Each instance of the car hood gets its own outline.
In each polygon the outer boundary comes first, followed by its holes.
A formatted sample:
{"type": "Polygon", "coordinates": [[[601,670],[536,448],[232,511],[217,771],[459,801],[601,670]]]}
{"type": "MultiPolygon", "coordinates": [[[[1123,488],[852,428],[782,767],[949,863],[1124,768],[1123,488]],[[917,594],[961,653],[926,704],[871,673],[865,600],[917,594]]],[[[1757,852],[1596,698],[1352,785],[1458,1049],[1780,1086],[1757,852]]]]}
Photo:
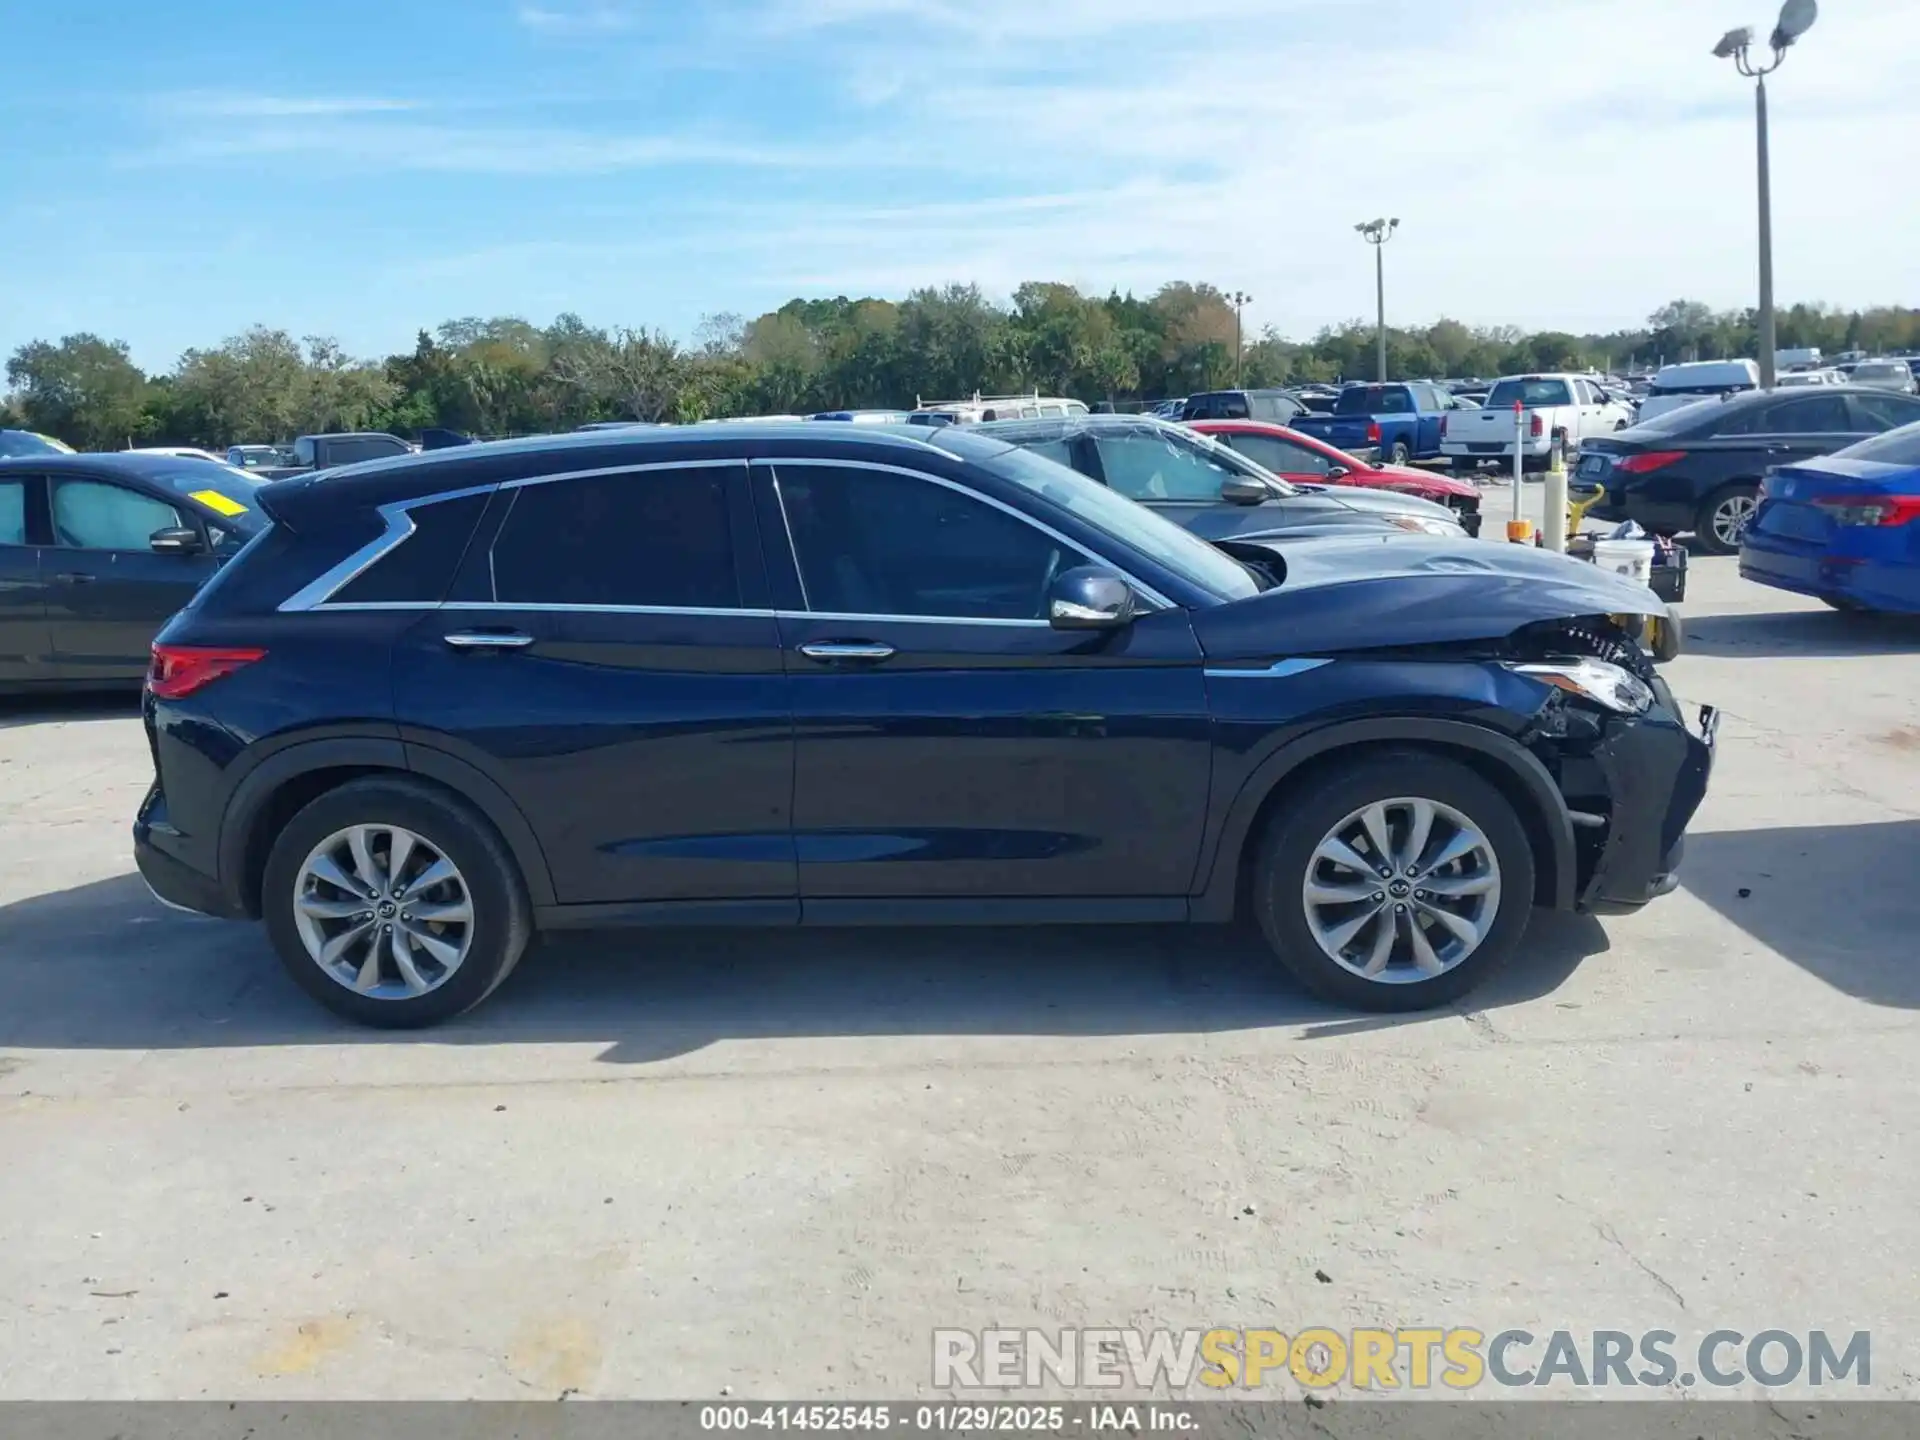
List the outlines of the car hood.
{"type": "Polygon", "coordinates": [[[1363,484],[1384,483],[1417,482],[1439,493],[1479,497],[1479,488],[1470,482],[1457,479],[1452,476],[1410,466],[1402,466],[1389,463],[1375,466],[1368,472],[1362,472],[1356,476],[1363,484]]]}
{"type": "Polygon", "coordinates": [[[1228,549],[1250,559],[1259,550],[1277,558],[1283,583],[1257,595],[1193,613],[1194,629],[1208,657],[1232,659],[1323,655],[1363,649],[1400,648],[1448,642],[1502,639],[1529,624],[1596,615],[1668,616],[1667,606],[1650,589],[1588,563],[1532,547],[1440,539],[1403,531],[1371,537],[1347,531],[1310,539],[1235,536],[1228,549]]]}
{"type": "Polygon", "coordinates": [[[1452,512],[1444,506],[1422,498],[1397,491],[1348,486],[1330,488],[1299,486],[1304,492],[1329,498],[1353,510],[1368,514],[1393,514],[1456,522],[1452,512]]]}
{"type": "Polygon", "coordinates": [[[1318,492],[1304,492],[1296,496],[1267,501],[1257,505],[1220,505],[1167,515],[1203,540],[1216,541],[1248,535],[1272,537],[1334,533],[1353,533],[1370,536],[1404,533],[1383,513],[1342,505],[1335,499],[1318,492]]]}

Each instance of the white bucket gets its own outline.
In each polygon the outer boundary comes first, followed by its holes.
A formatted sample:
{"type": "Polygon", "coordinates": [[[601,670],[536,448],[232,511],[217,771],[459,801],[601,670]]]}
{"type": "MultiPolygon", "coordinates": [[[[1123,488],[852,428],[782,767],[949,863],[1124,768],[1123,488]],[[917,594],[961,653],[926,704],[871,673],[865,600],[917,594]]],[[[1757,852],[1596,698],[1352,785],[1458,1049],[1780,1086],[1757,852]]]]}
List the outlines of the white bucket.
{"type": "Polygon", "coordinates": [[[1650,582],[1656,547],[1653,541],[1642,539],[1597,539],[1593,546],[1594,563],[1600,568],[1621,574],[1643,585],[1650,582]]]}

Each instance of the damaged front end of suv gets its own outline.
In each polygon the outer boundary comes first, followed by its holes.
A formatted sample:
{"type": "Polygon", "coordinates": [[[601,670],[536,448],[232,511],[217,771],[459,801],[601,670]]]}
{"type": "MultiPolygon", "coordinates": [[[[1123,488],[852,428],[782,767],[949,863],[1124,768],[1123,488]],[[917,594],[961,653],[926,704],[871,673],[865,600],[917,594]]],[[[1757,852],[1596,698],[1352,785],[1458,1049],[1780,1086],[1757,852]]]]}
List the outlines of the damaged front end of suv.
{"type": "Polygon", "coordinates": [[[1521,547],[1441,545],[1335,539],[1301,544],[1241,542],[1225,548],[1273,582],[1260,594],[1197,621],[1211,676],[1223,681],[1254,673],[1314,673],[1313,698],[1281,687],[1218,684],[1214,701],[1253,724],[1339,725],[1343,715],[1398,716],[1408,734],[1459,750],[1515,799],[1544,858],[1537,898],[1541,903],[1604,914],[1632,910],[1676,887],[1686,827],[1705,796],[1718,726],[1717,712],[1705,706],[1692,726],[1642,641],[1652,622],[1670,621],[1666,604],[1644,587],[1579,562],[1521,547]],[[1272,650],[1278,636],[1289,639],[1283,657],[1272,650]]]}

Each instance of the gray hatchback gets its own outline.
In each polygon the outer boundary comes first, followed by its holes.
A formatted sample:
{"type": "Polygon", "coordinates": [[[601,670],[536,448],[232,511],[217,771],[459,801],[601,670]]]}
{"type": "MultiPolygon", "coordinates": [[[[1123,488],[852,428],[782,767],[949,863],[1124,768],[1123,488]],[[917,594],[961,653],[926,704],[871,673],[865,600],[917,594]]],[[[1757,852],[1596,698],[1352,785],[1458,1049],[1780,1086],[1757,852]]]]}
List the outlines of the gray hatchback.
{"type": "Polygon", "coordinates": [[[976,431],[1047,457],[1157,511],[1204,539],[1396,529],[1464,539],[1467,534],[1447,507],[1395,492],[1296,485],[1274,476],[1247,457],[1195,431],[1142,416],[1094,416],[996,422],[974,427],[976,431]]]}

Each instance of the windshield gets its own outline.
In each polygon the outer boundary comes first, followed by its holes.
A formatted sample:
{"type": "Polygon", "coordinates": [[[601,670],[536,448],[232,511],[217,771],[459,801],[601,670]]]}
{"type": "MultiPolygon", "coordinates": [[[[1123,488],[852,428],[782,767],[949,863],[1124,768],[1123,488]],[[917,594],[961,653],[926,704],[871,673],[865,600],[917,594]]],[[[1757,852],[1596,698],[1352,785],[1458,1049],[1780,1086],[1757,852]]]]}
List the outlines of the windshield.
{"type": "Polygon", "coordinates": [[[56,440],[33,432],[13,430],[0,431],[0,458],[14,458],[73,453],[71,448],[56,440]]]}
{"type": "Polygon", "coordinates": [[[1749,381],[1725,381],[1697,383],[1688,383],[1683,379],[1667,382],[1655,381],[1650,387],[1650,393],[1656,395],[1687,395],[1710,396],[1750,390],[1756,387],[1749,381]]]}
{"type": "Polygon", "coordinates": [[[1245,566],[1152,511],[1063,466],[1020,447],[978,461],[990,472],[1009,481],[1149,557],[1190,584],[1224,602],[1257,594],[1259,586],[1245,566]]]}
{"type": "Polygon", "coordinates": [[[1875,364],[1862,364],[1856,367],[1853,373],[1853,380],[1858,381],[1877,379],[1907,379],[1912,376],[1909,367],[1903,363],[1877,363],[1875,364]]]}
{"type": "Polygon", "coordinates": [[[1519,379],[1499,381],[1489,394],[1484,409],[1510,409],[1516,402],[1527,408],[1564,406],[1572,403],[1567,384],[1561,380],[1535,379],[1519,379]]]}
{"type": "Polygon", "coordinates": [[[1895,465],[1920,465],[1920,423],[1904,426],[1837,452],[1837,458],[1895,465]]]}

